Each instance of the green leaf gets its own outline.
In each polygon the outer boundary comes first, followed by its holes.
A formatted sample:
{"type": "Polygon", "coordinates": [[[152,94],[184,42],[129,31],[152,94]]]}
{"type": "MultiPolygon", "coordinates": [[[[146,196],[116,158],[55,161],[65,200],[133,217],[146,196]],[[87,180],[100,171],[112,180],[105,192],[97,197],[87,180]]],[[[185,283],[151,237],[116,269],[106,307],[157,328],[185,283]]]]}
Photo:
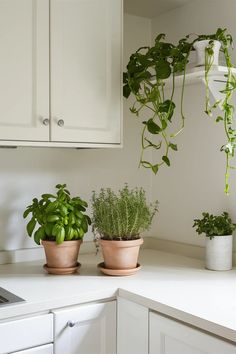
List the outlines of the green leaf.
{"type": "Polygon", "coordinates": [[[41,239],[39,234],[39,230],[37,230],[34,234],[34,240],[36,244],[40,245],[40,241],[41,239]]]}
{"type": "Polygon", "coordinates": [[[76,219],[76,218],[73,212],[70,212],[68,221],[70,225],[73,225],[75,223],[76,219]]]}
{"type": "Polygon", "coordinates": [[[159,79],[167,79],[171,74],[171,69],[170,64],[166,61],[162,60],[158,62],[157,62],[155,66],[156,74],[157,81],[159,79]]]}
{"type": "Polygon", "coordinates": [[[74,230],[73,228],[69,226],[69,228],[68,226],[65,230],[65,239],[68,240],[72,240],[74,236],[74,230]]]}
{"type": "Polygon", "coordinates": [[[50,198],[55,198],[57,197],[51,194],[42,194],[42,198],[46,200],[50,198]]]}
{"type": "Polygon", "coordinates": [[[216,118],[216,122],[218,122],[223,121],[223,117],[219,116],[216,118]]]}
{"type": "Polygon", "coordinates": [[[85,234],[88,230],[88,228],[87,219],[85,218],[82,220],[81,227],[83,230],[85,234]]]}
{"type": "Polygon", "coordinates": [[[40,243],[41,238],[42,240],[45,239],[45,230],[44,226],[42,226],[35,232],[34,237],[34,241],[37,242],[35,243],[39,245],[40,243]]]}
{"type": "Polygon", "coordinates": [[[51,215],[53,214],[47,216],[47,221],[50,222],[55,222],[59,220],[60,219],[58,215],[51,215]]]}
{"type": "Polygon", "coordinates": [[[29,208],[25,210],[23,214],[23,218],[25,219],[29,214],[30,213],[32,212],[31,208],[29,208]]]}
{"type": "Polygon", "coordinates": [[[165,130],[167,126],[167,122],[163,119],[161,121],[162,126],[162,130],[165,130]]]}
{"type": "Polygon", "coordinates": [[[152,120],[154,119],[149,119],[146,124],[147,126],[148,131],[152,134],[158,134],[160,133],[162,129],[152,120]]]}
{"type": "Polygon", "coordinates": [[[61,212],[63,216],[66,216],[68,214],[68,210],[66,206],[62,204],[61,203],[60,208],[61,212]]]}
{"type": "Polygon", "coordinates": [[[160,34],[155,38],[155,42],[160,42],[161,39],[165,39],[165,35],[166,34],[162,33],[160,34]]]}
{"type": "Polygon", "coordinates": [[[168,166],[170,166],[170,161],[168,157],[164,155],[163,157],[162,155],[162,159],[166,164],[168,166]]]}
{"type": "Polygon", "coordinates": [[[60,225],[56,224],[55,224],[52,229],[52,235],[56,237],[57,235],[60,231],[60,225]]]}
{"type": "Polygon", "coordinates": [[[123,86],[123,95],[126,99],[130,96],[131,92],[130,86],[127,84],[123,86]]]}
{"type": "Polygon", "coordinates": [[[162,143],[161,141],[158,145],[153,143],[149,140],[146,138],[143,139],[150,145],[148,146],[151,146],[157,150],[159,150],[161,147],[162,143]]]}
{"type": "Polygon", "coordinates": [[[176,144],[170,143],[169,142],[169,146],[172,150],[177,151],[178,149],[176,144]]]}
{"type": "Polygon", "coordinates": [[[56,210],[58,206],[58,202],[56,201],[52,202],[50,202],[47,206],[45,210],[46,213],[48,213],[52,212],[56,210]]]}
{"type": "Polygon", "coordinates": [[[65,239],[65,228],[61,226],[58,228],[58,231],[56,237],[56,242],[57,244],[61,244],[65,239]]]}
{"type": "Polygon", "coordinates": [[[166,113],[167,117],[167,118],[170,122],[172,117],[176,106],[174,102],[168,99],[169,100],[166,100],[162,103],[159,104],[158,111],[160,113],[166,113]]]}
{"type": "Polygon", "coordinates": [[[34,229],[35,227],[37,222],[35,218],[33,217],[28,223],[26,228],[27,230],[28,235],[31,237],[34,229]]]}
{"type": "Polygon", "coordinates": [[[45,232],[47,236],[51,236],[52,234],[53,224],[51,223],[47,223],[45,226],[45,232]]]}
{"type": "Polygon", "coordinates": [[[81,238],[79,239],[83,238],[85,232],[84,231],[82,228],[79,228],[78,231],[78,238],[81,238]]]}
{"type": "Polygon", "coordinates": [[[141,160],[140,163],[144,168],[152,168],[153,165],[149,162],[144,160],[141,160]]]}
{"type": "Polygon", "coordinates": [[[85,215],[85,216],[87,220],[88,225],[92,225],[90,224],[92,223],[90,217],[87,215],[85,215]]]}
{"type": "Polygon", "coordinates": [[[158,110],[161,114],[163,112],[167,113],[168,111],[172,111],[174,110],[176,106],[174,102],[168,99],[169,100],[166,100],[162,103],[159,105],[158,110]]]}
{"type": "Polygon", "coordinates": [[[155,173],[153,174],[157,174],[159,167],[157,163],[156,165],[152,165],[152,171],[155,173]]]}

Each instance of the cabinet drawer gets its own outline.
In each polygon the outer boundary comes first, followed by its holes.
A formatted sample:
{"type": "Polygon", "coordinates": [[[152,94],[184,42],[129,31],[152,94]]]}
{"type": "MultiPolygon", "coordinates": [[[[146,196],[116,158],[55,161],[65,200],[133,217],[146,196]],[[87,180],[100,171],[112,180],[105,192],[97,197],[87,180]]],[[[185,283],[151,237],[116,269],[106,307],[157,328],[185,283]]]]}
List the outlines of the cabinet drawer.
{"type": "Polygon", "coordinates": [[[53,344],[47,344],[49,345],[38,346],[34,348],[28,349],[22,351],[18,351],[10,354],[53,354],[53,344]]]}
{"type": "Polygon", "coordinates": [[[46,314],[48,315],[43,315],[4,322],[0,323],[0,354],[4,354],[7,353],[21,350],[42,345],[47,344],[53,341],[53,314],[46,314]]]}

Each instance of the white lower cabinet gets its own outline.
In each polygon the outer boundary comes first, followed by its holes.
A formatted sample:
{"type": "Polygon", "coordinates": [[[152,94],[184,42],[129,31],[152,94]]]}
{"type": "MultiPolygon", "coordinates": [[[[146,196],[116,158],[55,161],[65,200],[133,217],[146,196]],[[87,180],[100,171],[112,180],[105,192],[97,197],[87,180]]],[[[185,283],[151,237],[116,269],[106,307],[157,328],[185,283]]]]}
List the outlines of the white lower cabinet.
{"type": "Polygon", "coordinates": [[[148,354],[148,322],[149,310],[145,307],[125,299],[118,297],[117,322],[117,354],[148,354]]]}
{"type": "Polygon", "coordinates": [[[213,336],[191,327],[160,315],[150,311],[149,327],[150,333],[149,354],[236,354],[236,346],[213,336]]]}
{"type": "Polygon", "coordinates": [[[17,353],[22,350],[30,349],[24,352],[29,353],[51,354],[52,350],[48,352],[48,348],[44,349],[39,347],[53,342],[53,314],[44,314],[46,315],[41,315],[30,317],[0,322],[0,354],[5,354],[17,352],[17,353]]]}
{"type": "Polygon", "coordinates": [[[111,302],[82,305],[53,311],[54,315],[54,331],[55,335],[54,340],[54,354],[116,354],[116,301],[109,301],[111,302]]]}
{"type": "Polygon", "coordinates": [[[50,345],[45,345],[21,351],[18,351],[11,354],[53,354],[53,344],[48,344],[50,345]]]}

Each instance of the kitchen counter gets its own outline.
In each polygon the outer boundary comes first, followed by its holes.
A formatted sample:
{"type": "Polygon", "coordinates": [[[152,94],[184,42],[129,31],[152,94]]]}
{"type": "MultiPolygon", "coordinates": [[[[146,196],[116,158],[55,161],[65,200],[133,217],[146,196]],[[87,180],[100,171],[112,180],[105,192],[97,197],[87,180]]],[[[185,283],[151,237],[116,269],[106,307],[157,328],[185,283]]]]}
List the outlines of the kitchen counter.
{"type": "Polygon", "coordinates": [[[142,269],[135,275],[126,277],[112,277],[101,275],[96,266],[101,260],[100,255],[83,255],[78,259],[82,264],[79,274],[63,276],[49,275],[42,269],[43,261],[9,264],[0,266],[0,286],[25,299],[25,302],[13,305],[0,306],[0,321],[12,317],[47,311],[57,308],[114,297],[118,295],[162,313],[232,341],[236,342],[236,269],[224,272],[217,272],[206,270],[202,261],[180,256],[152,250],[142,250],[139,261],[142,265],[142,269]]]}

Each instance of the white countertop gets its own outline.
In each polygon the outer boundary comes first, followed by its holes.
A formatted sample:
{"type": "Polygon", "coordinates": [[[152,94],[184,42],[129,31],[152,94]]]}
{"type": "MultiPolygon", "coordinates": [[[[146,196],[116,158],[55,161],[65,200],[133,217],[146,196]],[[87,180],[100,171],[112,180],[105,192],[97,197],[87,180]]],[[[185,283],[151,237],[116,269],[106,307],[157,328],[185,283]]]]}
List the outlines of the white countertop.
{"type": "Polygon", "coordinates": [[[78,259],[82,264],[79,274],[63,276],[55,276],[46,274],[42,267],[43,262],[28,262],[4,265],[0,265],[0,286],[25,299],[26,302],[14,305],[0,306],[0,320],[12,317],[47,311],[51,309],[114,297],[118,294],[125,298],[195,326],[236,342],[236,270],[221,272],[217,272],[206,270],[202,261],[157,251],[149,250],[142,250],[139,261],[142,265],[142,269],[135,275],[126,277],[111,277],[103,275],[98,271],[96,265],[101,261],[100,256],[90,255],[83,255],[78,259]]]}

